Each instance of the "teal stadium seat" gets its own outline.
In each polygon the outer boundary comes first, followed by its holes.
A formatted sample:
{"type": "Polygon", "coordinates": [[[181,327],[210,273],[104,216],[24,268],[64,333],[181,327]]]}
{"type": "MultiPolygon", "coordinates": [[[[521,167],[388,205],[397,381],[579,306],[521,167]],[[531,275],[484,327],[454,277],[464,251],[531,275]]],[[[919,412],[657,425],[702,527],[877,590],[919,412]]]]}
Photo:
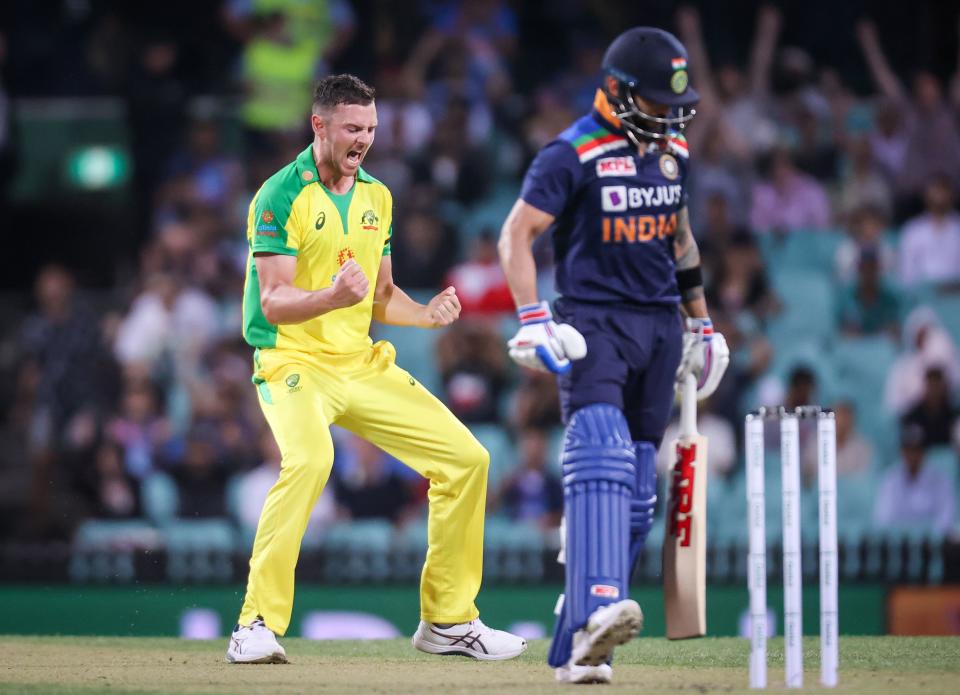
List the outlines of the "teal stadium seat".
{"type": "Polygon", "coordinates": [[[325,573],[328,580],[332,582],[352,583],[358,581],[386,581],[390,575],[390,559],[394,536],[394,528],[387,519],[365,519],[338,523],[330,528],[325,537],[323,546],[326,552],[325,563],[325,573]]]}
{"type": "Polygon", "coordinates": [[[827,344],[834,334],[835,311],[834,304],[834,287],[828,275],[816,271],[777,268],[770,276],[782,307],[781,311],[771,319],[768,329],[768,335],[775,349],[782,349],[799,341],[827,344]]]}
{"type": "Polygon", "coordinates": [[[511,581],[537,581],[543,576],[544,568],[543,557],[546,546],[543,534],[535,525],[524,522],[513,521],[499,516],[488,516],[485,523],[484,546],[484,573],[486,578],[511,581]]]}
{"type": "Polygon", "coordinates": [[[167,523],[161,529],[167,549],[167,575],[170,580],[178,582],[191,581],[207,582],[212,581],[224,582],[229,581],[233,574],[232,559],[233,553],[237,546],[237,539],[234,526],[225,518],[175,520],[167,523]]]}
{"type": "Polygon", "coordinates": [[[896,424],[893,416],[884,409],[883,396],[887,377],[897,355],[897,347],[889,337],[881,335],[864,337],[842,337],[837,340],[833,349],[833,358],[838,384],[837,390],[852,400],[856,406],[859,429],[874,443],[878,457],[888,463],[896,447],[896,424]]]}
{"type": "Polygon", "coordinates": [[[758,237],[761,253],[767,265],[779,271],[786,270],[812,271],[822,273],[832,273],[837,249],[844,239],[843,233],[839,231],[809,230],[795,230],[784,237],[771,234],[762,235],[758,237]]]}
{"type": "Polygon", "coordinates": [[[949,332],[955,344],[960,345],[960,293],[954,293],[950,294],[941,292],[935,295],[931,298],[930,305],[934,310],[947,331],[949,332]]]}
{"type": "Polygon", "coordinates": [[[157,526],[162,526],[172,521],[176,517],[179,501],[176,486],[171,477],[164,473],[155,472],[144,480],[141,486],[141,492],[142,504],[145,516],[157,526]]]}

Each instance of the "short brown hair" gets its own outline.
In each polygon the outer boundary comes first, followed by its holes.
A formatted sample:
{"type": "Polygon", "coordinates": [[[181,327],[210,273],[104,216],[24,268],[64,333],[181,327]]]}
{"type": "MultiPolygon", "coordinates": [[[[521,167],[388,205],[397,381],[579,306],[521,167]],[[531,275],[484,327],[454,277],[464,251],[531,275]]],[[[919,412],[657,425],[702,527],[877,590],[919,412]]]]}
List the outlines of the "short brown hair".
{"type": "Polygon", "coordinates": [[[375,95],[375,90],[357,77],[349,74],[341,74],[328,76],[317,83],[313,95],[313,111],[334,109],[338,104],[354,104],[367,105],[374,101],[375,95]]]}

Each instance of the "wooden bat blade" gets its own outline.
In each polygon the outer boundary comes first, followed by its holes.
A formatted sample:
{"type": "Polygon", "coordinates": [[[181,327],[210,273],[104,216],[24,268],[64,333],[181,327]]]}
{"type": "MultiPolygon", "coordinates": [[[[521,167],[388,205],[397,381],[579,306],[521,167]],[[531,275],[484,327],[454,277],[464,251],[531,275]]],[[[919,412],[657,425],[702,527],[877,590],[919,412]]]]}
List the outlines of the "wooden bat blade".
{"type": "Polygon", "coordinates": [[[667,635],[668,639],[681,639],[706,635],[706,525],[707,439],[700,435],[679,438],[672,443],[672,449],[675,453],[668,475],[668,494],[663,549],[663,574],[667,635]]]}

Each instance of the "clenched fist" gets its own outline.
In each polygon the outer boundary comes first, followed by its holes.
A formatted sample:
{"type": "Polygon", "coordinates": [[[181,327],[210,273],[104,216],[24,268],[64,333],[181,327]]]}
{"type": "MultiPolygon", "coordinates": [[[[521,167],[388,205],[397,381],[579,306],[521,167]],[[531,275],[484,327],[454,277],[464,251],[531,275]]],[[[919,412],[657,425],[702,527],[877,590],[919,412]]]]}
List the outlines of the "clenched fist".
{"type": "Polygon", "coordinates": [[[355,260],[351,259],[342,265],[334,281],[332,288],[332,299],[337,309],[355,305],[364,299],[369,289],[369,282],[359,264],[355,260]]]}
{"type": "Polygon", "coordinates": [[[450,325],[459,317],[461,306],[454,287],[450,286],[434,297],[424,308],[424,326],[431,328],[436,328],[450,325]]]}

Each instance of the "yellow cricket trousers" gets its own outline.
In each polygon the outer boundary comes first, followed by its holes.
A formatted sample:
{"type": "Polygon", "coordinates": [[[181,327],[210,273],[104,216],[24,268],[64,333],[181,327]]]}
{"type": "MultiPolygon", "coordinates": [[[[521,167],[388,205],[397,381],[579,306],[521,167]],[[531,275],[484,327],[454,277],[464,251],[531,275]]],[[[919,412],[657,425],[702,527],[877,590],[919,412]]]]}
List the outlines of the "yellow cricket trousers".
{"type": "Polygon", "coordinates": [[[385,340],[362,352],[348,355],[319,355],[290,350],[265,349],[257,351],[255,380],[262,410],[283,454],[279,478],[268,494],[260,518],[252,553],[247,589],[239,623],[247,626],[259,615],[273,632],[283,636],[289,625],[293,603],[295,570],[309,515],[330,475],[334,452],[329,426],[335,423],[385,450],[429,480],[428,550],[421,578],[421,618],[429,622],[463,623],[479,616],[474,603],[482,578],[483,532],[489,455],[463,424],[432,394],[395,363],[395,349],[385,340]]]}

